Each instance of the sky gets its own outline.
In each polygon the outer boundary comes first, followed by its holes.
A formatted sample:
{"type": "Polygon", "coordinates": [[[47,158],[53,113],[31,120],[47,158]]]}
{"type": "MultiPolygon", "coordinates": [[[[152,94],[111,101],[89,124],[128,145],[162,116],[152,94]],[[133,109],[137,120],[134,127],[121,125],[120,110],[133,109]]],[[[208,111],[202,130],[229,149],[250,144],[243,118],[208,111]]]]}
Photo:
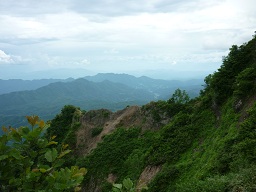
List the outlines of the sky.
{"type": "Polygon", "coordinates": [[[227,55],[230,47],[235,44],[240,45],[250,40],[256,29],[256,0],[129,0],[125,1],[109,0],[45,0],[41,1],[27,0],[0,0],[0,79],[14,79],[18,78],[27,79],[81,77],[98,73],[126,73],[138,76],[146,75],[155,78],[171,79],[184,78],[193,78],[206,75],[217,70],[222,63],[222,57],[227,55]]]}

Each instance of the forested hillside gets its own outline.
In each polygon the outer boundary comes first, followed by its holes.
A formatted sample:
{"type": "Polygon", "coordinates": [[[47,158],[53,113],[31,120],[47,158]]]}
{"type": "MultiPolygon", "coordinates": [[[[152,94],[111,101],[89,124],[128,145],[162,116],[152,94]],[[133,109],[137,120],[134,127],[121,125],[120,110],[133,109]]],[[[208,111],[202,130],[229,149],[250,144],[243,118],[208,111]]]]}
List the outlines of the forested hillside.
{"type": "Polygon", "coordinates": [[[137,104],[141,105],[155,99],[155,95],[152,93],[145,90],[135,89],[122,84],[105,81],[96,83],[83,79],[78,79],[70,82],[59,82],[53,83],[35,90],[16,92],[0,95],[0,126],[5,125],[10,125],[17,126],[24,125],[24,116],[36,114],[40,116],[42,119],[47,120],[52,119],[60,110],[64,105],[68,105],[70,104],[78,106],[86,110],[92,109],[107,108],[114,111],[122,108],[128,105],[137,104]]]}
{"type": "Polygon", "coordinates": [[[121,111],[113,112],[104,109],[85,112],[73,106],[65,106],[60,113],[51,122],[45,136],[49,139],[55,136],[59,146],[67,143],[73,150],[65,156],[65,166],[76,165],[80,167],[86,167],[88,171],[82,183],[82,191],[100,192],[119,191],[128,184],[135,191],[162,192],[193,192],[203,191],[207,192],[222,191],[244,191],[252,192],[256,190],[256,168],[255,164],[256,156],[256,54],[256,35],[252,40],[240,46],[233,45],[228,55],[224,57],[222,65],[215,73],[208,75],[205,79],[205,87],[197,98],[189,99],[188,94],[178,88],[168,100],[153,101],[141,107],[137,106],[127,107],[121,111]],[[112,185],[117,183],[122,185],[112,185]]]}
{"type": "Polygon", "coordinates": [[[199,91],[202,89],[203,79],[193,79],[181,81],[182,80],[169,80],[153,79],[145,76],[139,77],[135,77],[131,75],[125,74],[104,73],[100,73],[94,76],[89,76],[83,77],[86,79],[95,82],[101,82],[107,80],[108,80],[112,82],[118,82],[133,88],[146,90],[151,92],[158,96],[158,99],[164,99],[164,100],[168,99],[173,92],[178,88],[186,90],[191,97],[199,96],[198,95],[199,91]]]}
{"type": "MultiPolygon", "coordinates": [[[[66,142],[71,142],[75,150],[72,163],[89,169],[84,181],[84,191],[110,191],[113,183],[122,183],[123,179],[130,178],[139,191],[146,190],[151,192],[168,191],[210,191],[256,191],[256,168],[254,164],[256,157],[255,145],[256,141],[255,129],[256,109],[256,40],[255,35],[252,40],[240,46],[232,46],[228,55],[224,57],[221,67],[214,73],[205,78],[205,87],[198,98],[187,100],[186,93],[178,90],[169,100],[165,101],[152,102],[137,109],[131,114],[121,112],[113,114],[103,111],[88,112],[81,116],[81,127],[74,130],[68,128],[66,132],[61,131],[61,123],[50,127],[49,133],[56,134],[66,142]],[[97,147],[88,153],[88,143],[82,141],[83,139],[98,143],[97,147]],[[111,131],[109,125],[113,125],[111,131]]],[[[58,121],[54,118],[53,122],[58,121]]]]}
{"type": "Polygon", "coordinates": [[[152,79],[148,77],[141,77],[137,78],[133,76],[125,74],[100,74],[93,76],[88,76],[84,78],[76,79],[69,78],[64,80],[53,79],[31,80],[21,80],[17,79],[9,80],[0,80],[0,126],[5,125],[21,126],[26,124],[23,116],[35,114],[39,115],[42,119],[47,120],[52,119],[61,109],[65,105],[72,105],[79,106],[82,110],[87,110],[105,108],[114,111],[119,110],[128,105],[141,105],[153,100],[163,99],[169,98],[172,93],[179,87],[183,88],[188,91],[189,95],[192,97],[198,96],[199,92],[202,87],[202,80],[178,81],[174,81],[152,79]]]}

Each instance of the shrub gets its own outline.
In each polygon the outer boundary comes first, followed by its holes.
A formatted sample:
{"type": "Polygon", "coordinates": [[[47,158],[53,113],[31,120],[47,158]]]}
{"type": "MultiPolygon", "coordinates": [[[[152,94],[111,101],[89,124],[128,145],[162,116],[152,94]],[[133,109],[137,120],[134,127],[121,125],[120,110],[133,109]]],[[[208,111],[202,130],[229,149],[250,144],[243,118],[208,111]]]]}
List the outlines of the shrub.
{"type": "Polygon", "coordinates": [[[86,172],[85,168],[80,169],[76,166],[72,166],[71,168],[63,167],[62,166],[65,161],[63,157],[71,151],[67,149],[67,145],[62,145],[59,150],[56,148],[57,142],[53,140],[56,136],[51,137],[50,141],[42,136],[48,126],[36,116],[27,116],[27,120],[32,127],[31,131],[28,127],[21,127],[17,129],[10,127],[9,128],[3,127],[5,134],[0,137],[0,191],[60,191],[69,190],[73,188],[77,191],[80,189],[79,184],[83,181],[83,176],[86,172]]]}
{"type": "Polygon", "coordinates": [[[98,135],[102,132],[103,128],[104,127],[95,127],[97,128],[93,128],[91,131],[91,136],[94,137],[98,135]]]}
{"type": "Polygon", "coordinates": [[[238,98],[238,99],[242,99],[242,98],[247,96],[254,91],[255,91],[256,83],[256,69],[251,67],[252,68],[247,68],[240,73],[236,78],[236,80],[234,88],[234,96],[238,98]]]}

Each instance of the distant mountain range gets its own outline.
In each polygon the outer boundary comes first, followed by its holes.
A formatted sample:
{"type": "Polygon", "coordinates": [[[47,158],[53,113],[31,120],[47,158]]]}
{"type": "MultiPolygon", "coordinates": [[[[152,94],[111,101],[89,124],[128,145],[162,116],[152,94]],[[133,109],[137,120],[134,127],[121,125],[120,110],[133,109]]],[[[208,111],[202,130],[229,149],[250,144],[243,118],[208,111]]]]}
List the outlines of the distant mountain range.
{"type": "MultiPolygon", "coordinates": [[[[184,81],[178,80],[166,80],[154,79],[144,76],[140,77],[136,77],[131,75],[125,74],[104,73],[100,73],[94,76],[87,76],[83,78],[93,82],[101,82],[106,80],[117,83],[120,83],[136,89],[141,89],[149,91],[158,95],[162,98],[169,97],[173,90],[178,88],[185,89],[192,97],[197,96],[198,92],[202,88],[201,85],[204,84],[203,79],[193,79],[184,81]]],[[[19,91],[31,90],[35,90],[41,87],[57,82],[70,82],[76,80],[72,78],[66,79],[47,79],[25,80],[20,79],[0,80],[0,95],[2,94],[14,92],[19,91]]]]}
{"type": "Polygon", "coordinates": [[[64,79],[47,79],[29,80],[16,79],[4,80],[0,79],[0,95],[2,94],[19,91],[30,90],[34,90],[41,87],[45,86],[51,83],[60,82],[68,82],[74,80],[73,78],[62,80],[64,79]]]}
{"type": "Polygon", "coordinates": [[[170,98],[172,93],[178,88],[186,90],[192,98],[193,97],[198,96],[199,91],[201,90],[204,83],[203,79],[193,79],[184,81],[178,80],[166,80],[154,79],[144,76],[140,77],[136,77],[131,75],[125,74],[104,73],[100,73],[94,76],[89,76],[83,77],[86,79],[90,81],[97,82],[101,82],[105,80],[108,80],[112,82],[116,82],[121,83],[130,87],[137,89],[141,89],[146,90],[153,93],[157,96],[158,99],[165,99],[170,98]]]}
{"type": "Polygon", "coordinates": [[[177,88],[184,89],[193,97],[198,95],[204,80],[178,81],[156,80],[144,76],[139,78],[125,74],[118,74],[108,73],[106,74],[100,74],[93,76],[88,76],[78,79],[72,79],[72,78],[64,80],[56,79],[49,79],[25,81],[26,80],[0,80],[0,126],[5,125],[19,126],[24,124],[25,116],[35,114],[46,120],[53,118],[60,110],[65,105],[74,105],[86,110],[105,108],[115,111],[123,108],[128,105],[142,105],[150,101],[170,98],[172,94],[177,88]]]}

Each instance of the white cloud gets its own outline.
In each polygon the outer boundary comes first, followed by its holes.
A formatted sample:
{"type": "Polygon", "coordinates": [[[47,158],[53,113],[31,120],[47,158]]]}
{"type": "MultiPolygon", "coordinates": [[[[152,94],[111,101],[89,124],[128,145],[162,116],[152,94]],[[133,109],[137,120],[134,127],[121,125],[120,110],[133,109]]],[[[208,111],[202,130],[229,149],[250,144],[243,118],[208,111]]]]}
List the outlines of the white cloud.
{"type": "Polygon", "coordinates": [[[13,63],[14,62],[10,55],[7,55],[4,51],[0,50],[0,65],[1,63],[4,64],[9,63],[13,63]]]}
{"type": "MultiPolygon", "coordinates": [[[[221,58],[232,44],[240,44],[249,40],[256,28],[256,13],[254,9],[256,1],[252,0],[207,0],[138,0],[134,0],[122,2],[115,0],[97,0],[93,1],[75,0],[48,0],[35,2],[31,0],[18,1],[14,0],[0,1],[0,46],[2,50],[8,50],[8,54],[0,51],[0,63],[30,63],[32,69],[51,68],[70,68],[75,67],[92,68],[96,70],[105,69],[125,68],[142,69],[164,69],[169,67],[184,68],[183,63],[212,63],[221,62],[221,58]]],[[[207,68],[207,64],[200,66],[207,68]]]]}
{"type": "Polygon", "coordinates": [[[112,48],[108,50],[105,50],[104,53],[106,54],[118,54],[119,52],[116,48],[112,48]]]}
{"type": "Polygon", "coordinates": [[[85,65],[90,65],[90,61],[87,59],[83,59],[81,62],[81,64],[87,66],[85,65]]]}

